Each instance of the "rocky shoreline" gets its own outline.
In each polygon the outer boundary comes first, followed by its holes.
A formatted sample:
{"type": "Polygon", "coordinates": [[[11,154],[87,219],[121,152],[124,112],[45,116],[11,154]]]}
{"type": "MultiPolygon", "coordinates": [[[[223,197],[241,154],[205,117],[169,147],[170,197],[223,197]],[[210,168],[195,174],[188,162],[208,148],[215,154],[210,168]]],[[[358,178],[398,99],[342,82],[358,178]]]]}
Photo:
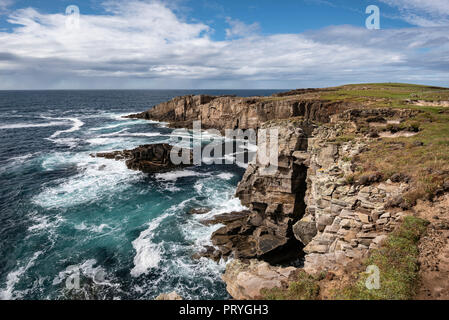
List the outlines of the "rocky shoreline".
{"type": "MultiPolygon", "coordinates": [[[[402,196],[409,188],[407,179],[399,177],[382,182],[374,175],[369,175],[353,181],[355,170],[353,161],[367,146],[369,142],[379,138],[378,129],[392,123],[402,123],[418,112],[409,109],[369,108],[368,104],[335,102],[303,98],[295,91],[277,96],[241,98],[237,97],[189,96],[179,97],[156,106],[145,112],[127,117],[168,122],[174,128],[190,128],[193,121],[201,121],[203,128],[214,128],[222,132],[226,129],[248,129],[275,128],[279,130],[278,170],[272,175],[263,175],[259,173],[264,166],[257,162],[250,164],[237,188],[236,195],[249,210],[245,212],[227,214],[205,222],[225,224],[211,236],[214,247],[208,247],[194,258],[204,256],[216,260],[231,258],[223,278],[232,297],[236,299],[255,299],[261,297],[261,288],[282,287],[298,266],[295,262],[301,261],[300,269],[312,274],[331,270],[336,271],[355,261],[360,261],[371,250],[378,247],[401,220],[404,215],[400,207],[402,196]],[[349,134],[353,135],[354,139],[344,139],[349,134]]],[[[101,156],[126,158],[128,167],[152,173],[154,168],[148,170],[139,161],[148,161],[145,157],[135,157],[136,151],[119,153],[101,156]]],[[[157,157],[158,162],[167,163],[165,158],[157,157]]],[[[314,93],[311,88],[306,93],[314,93]]]]}

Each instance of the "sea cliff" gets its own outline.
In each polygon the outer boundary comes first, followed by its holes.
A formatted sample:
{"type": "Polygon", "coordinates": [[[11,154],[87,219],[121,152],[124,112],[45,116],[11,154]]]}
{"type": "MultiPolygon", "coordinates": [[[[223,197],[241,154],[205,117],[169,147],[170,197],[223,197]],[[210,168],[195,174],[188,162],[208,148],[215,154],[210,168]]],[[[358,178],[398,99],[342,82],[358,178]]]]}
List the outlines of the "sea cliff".
{"type": "MultiPolygon", "coordinates": [[[[203,255],[217,259],[231,259],[223,278],[233,299],[252,299],[266,297],[266,291],[275,288],[287,290],[290,283],[298,279],[298,270],[312,277],[325,272],[332,275],[314,281],[320,282],[321,290],[319,297],[329,299],[328,288],[348,281],[348,267],[357,274],[371,254],[380,248],[403,223],[406,216],[423,216],[430,204],[441,200],[449,190],[449,171],[444,161],[435,169],[424,155],[415,166],[409,165],[390,167],[396,160],[399,164],[426,151],[426,147],[434,145],[425,141],[434,129],[431,124],[448,123],[447,108],[442,98],[448,95],[448,89],[389,84],[349,86],[335,88],[297,90],[268,97],[252,97],[244,98],[229,96],[216,97],[203,95],[178,97],[154,107],[147,111],[128,117],[168,122],[171,127],[191,127],[193,121],[201,121],[203,128],[214,128],[223,132],[227,129],[275,129],[279,130],[278,170],[270,175],[259,173],[264,166],[257,161],[250,163],[236,191],[236,195],[250,211],[224,222],[224,226],[211,236],[215,246],[203,255]],[[438,116],[431,114],[428,109],[416,107],[416,102],[406,98],[420,94],[438,111],[438,116]],[[426,171],[435,178],[430,185],[424,185],[422,176],[417,173],[426,171]],[[386,161],[393,154],[398,155],[391,162],[386,161]],[[425,207],[420,211],[416,209],[417,203],[425,207]]],[[[446,212],[436,212],[439,221],[448,219],[446,212]]],[[[444,149],[441,159],[447,159],[449,150],[444,149]]],[[[447,137],[438,137],[445,142],[447,137]]]]}

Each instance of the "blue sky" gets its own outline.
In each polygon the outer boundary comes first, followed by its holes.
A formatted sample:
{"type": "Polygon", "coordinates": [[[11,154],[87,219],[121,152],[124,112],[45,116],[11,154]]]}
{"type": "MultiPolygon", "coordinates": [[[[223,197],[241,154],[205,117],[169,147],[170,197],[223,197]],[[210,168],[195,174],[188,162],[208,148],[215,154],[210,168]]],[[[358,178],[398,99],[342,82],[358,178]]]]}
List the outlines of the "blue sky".
{"type": "Polygon", "coordinates": [[[449,0],[277,0],[167,0],[144,0],[121,1],[113,0],[34,0],[0,0],[0,89],[139,88],[143,89],[178,88],[277,88],[320,87],[359,82],[380,82],[395,81],[449,86],[449,0]],[[365,10],[368,5],[378,5],[381,15],[381,30],[367,30],[365,26],[366,15],[365,10]],[[81,15],[77,28],[67,28],[65,11],[68,5],[78,5],[81,15]]]}

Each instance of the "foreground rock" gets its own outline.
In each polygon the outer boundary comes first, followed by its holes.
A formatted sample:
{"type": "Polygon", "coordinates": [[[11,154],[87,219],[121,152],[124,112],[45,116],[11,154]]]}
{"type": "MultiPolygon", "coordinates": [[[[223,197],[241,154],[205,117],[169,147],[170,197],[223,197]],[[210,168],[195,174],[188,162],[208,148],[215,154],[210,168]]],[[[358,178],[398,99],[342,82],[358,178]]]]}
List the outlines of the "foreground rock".
{"type": "Polygon", "coordinates": [[[268,263],[256,260],[251,260],[246,263],[239,260],[233,260],[226,266],[226,271],[222,277],[226,284],[228,293],[236,300],[253,300],[263,298],[262,293],[263,289],[282,288],[289,280],[291,281],[297,269],[293,267],[283,268],[270,266],[268,263]]]}
{"type": "Polygon", "coordinates": [[[167,144],[152,144],[150,145],[143,145],[131,150],[117,151],[106,153],[99,153],[90,155],[94,157],[101,157],[109,159],[121,160],[125,160],[126,164],[129,169],[141,171],[145,173],[158,173],[171,171],[171,170],[188,166],[189,165],[177,165],[172,162],[170,158],[170,154],[173,147],[167,144]]]}
{"type": "Polygon", "coordinates": [[[173,291],[174,292],[168,293],[164,293],[159,295],[155,300],[172,300],[170,301],[179,300],[183,300],[177,293],[173,291]]]}
{"type": "Polygon", "coordinates": [[[215,261],[218,261],[231,255],[233,252],[238,250],[241,246],[246,244],[246,241],[230,230],[240,230],[246,224],[251,211],[242,211],[240,212],[234,212],[222,214],[206,220],[201,221],[202,224],[207,225],[224,224],[225,226],[214,232],[211,238],[212,242],[216,247],[210,246],[205,246],[202,251],[193,255],[194,260],[203,257],[209,258],[215,261]]]}

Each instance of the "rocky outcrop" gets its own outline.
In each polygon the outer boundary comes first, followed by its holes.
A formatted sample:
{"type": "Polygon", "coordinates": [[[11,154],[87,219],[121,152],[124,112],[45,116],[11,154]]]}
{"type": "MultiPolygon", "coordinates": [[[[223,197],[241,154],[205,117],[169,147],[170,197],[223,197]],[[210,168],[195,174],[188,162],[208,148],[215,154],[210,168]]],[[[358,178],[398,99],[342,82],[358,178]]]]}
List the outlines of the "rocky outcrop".
{"type": "Polygon", "coordinates": [[[221,224],[226,225],[212,234],[211,239],[212,243],[217,247],[206,246],[203,251],[194,255],[194,258],[206,257],[219,262],[220,259],[229,257],[234,252],[244,253],[247,250],[251,250],[251,244],[246,241],[247,239],[242,233],[246,227],[250,211],[243,211],[241,212],[237,212],[227,213],[216,216],[211,219],[202,221],[204,225],[221,224]]]}
{"type": "Polygon", "coordinates": [[[91,155],[94,157],[101,157],[109,159],[122,160],[126,161],[126,164],[129,169],[141,171],[145,173],[157,173],[170,171],[176,168],[187,166],[185,165],[177,165],[172,162],[170,158],[170,154],[173,147],[167,144],[153,144],[151,145],[143,145],[131,150],[117,151],[105,153],[99,153],[91,155]]]}
{"type": "Polygon", "coordinates": [[[392,117],[397,118],[400,112],[384,112],[379,110],[367,112],[350,111],[342,114],[329,124],[318,127],[312,134],[313,139],[309,139],[308,151],[309,157],[307,176],[307,190],[305,198],[306,209],[304,217],[294,225],[293,230],[295,237],[305,245],[305,256],[304,269],[309,272],[317,272],[321,270],[335,269],[351,260],[363,257],[369,249],[375,247],[385,238],[385,234],[393,230],[402,216],[401,212],[390,208],[389,203],[400,196],[407,190],[408,186],[406,182],[393,182],[389,180],[383,183],[379,183],[377,178],[360,179],[360,181],[350,181],[355,169],[351,160],[364,150],[368,142],[367,138],[357,138],[350,141],[339,141],[338,137],[342,134],[344,127],[351,126],[351,122],[375,115],[384,117],[388,119],[392,117]]]}
{"type": "Polygon", "coordinates": [[[263,298],[263,289],[282,288],[294,275],[297,268],[291,267],[284,268],[280,267],[274,267],[265,262],[256,260],[250,260],[249,262],[245,262],[238,260],[232,260],[226,267],[226,271],[223,278],[227,286],[227,290],[234,299],[241,300],[251,300],[263,298]]]}
{"type": "Polygon", "coordinates": [[[250,259],[255,258],[264,259],[273,263],[278,263],[298,259],[301,247],[300,243],[293,237],[292,225],[301,218],[305,210],[304,197],[306,190],[306,167],[304,163],[307,158],[305,154],[307,147],[307,134],[311,132],[313,128],[311,124],[301,119],[292,119],[288,120],[268,122],[261,127],[268,130],[275,129],[279,132],[278,154],[278,169],[268,174],[258,159],[249,166],[237,189],[236,195],[241,199],[242,204],[250,209],[249,214],[245,217],[227,224],[212,235],[212,242],[221,250],[221,256],[225,257],[231,254],[235,257],[241,259],[250,259]]]}
{"type": "Polygon", "coordinates": [[[201,215],[209,213],[212,210],[209,208],[193,208],[188,211],[188,214],[195,215],[201,215]]]}
{"type": "MultiPolygon", "coordinates": [[[[279,153],[280,162],[288,165],[280,165],[279,170],[273,177],[257,175],[260,168],[257,164],[249,167],[237,190],[237,194],[251,210],[250,218],[257,222],[265,234],[288,236],[287,229],[303,245],[304,259],[304,270],[309,273],[316,273],[326,270],[337,270],[365,256],[369,250],[377,247],[385,240],[387,233],[393,230],[404,215],[401,210],[391,209],[390,202],[400,196],[409,188],[406,179],[395,179],[379,183],[377,178],[360,179],[360,181],[350,181],[355,169],[351,160],[363,151],[370,139],[362,135],[349,141],[340,138],[349,130],[357,130],[357,125],[365,121],[370,117],[385,118],[385,122],[401,117],[401,112],[383,112],[379,110],[360,112],[352,110],[332,118],[332,122],[315,127],[306,127],[311,129],[307,135],[297,129],[305,126],[297,123],[289,129],[288,124],[284,124],[283,137],[297,137],[283,140],[279,153]],[[297,165],[301,168],[301,180],[292,179],[297,165]],[[298,145],[287,143],[302,136],[304,142],[298,145]],[[283,206],[274,214],[269,208],[279,208],[278,198],[283,206]],[[285,161],[280,160],[286,155],[285,161]]],[[[227,283],[230,294],[239,298],[258,297],[245,293],[256,283],[262,281],[258,273],[247,263],[238,262],[236,267],[231,265],[223,278],[227,283]],[[237,281],[240,273],[245,280],[237,281]]],[[[252,232],[254,241],[263,232],[252,232]]],[[[257,242],[253,241],[253,248],[257,248],[257,242]]],[[[267,282],[267,289],[274,285],[267,282]]]]}
{"type": "Polygon", "coordinates": [[[226,213],[214,216],[213,218],[207,220],[203,220],[200,222],[206,225],[218,224],[222,224],[227,225],[236,221],[242,220],[246,220],[250,213],[250,211],[245,210],[245,211],[226,213]]]}
{"type": "Polygon", "coordinates": [[[332,114],[354,107],[354,105],[347,103],[336,103],[327,101],[315,100],[302,100],[295,96],[277,97],[256,97],[244,98],[229,96],[216,97],[203,95],[189,96],[177,97],[167,102],[160,104],[145,112],[128,116],[130,118],[150,119],[158,121],[169,122],[172,127],[178,127],[191,128],[193,121],[200,120],[204,129],[212,128],[217,129],[223,132],[227,129],[257,129],[261,127],[263,123],[271,120],[284,119],[301,116],[306,120],[312,120],[322,122],[328,122],[332,114]]]}
{"type": "Polygon", "coordinates": [[[162,300],[168,300],[172,301],[179,300],[184,300],[174,291],[170,293],[164,293],[159,295],[155,300],[161,301],[162,300]]]}

